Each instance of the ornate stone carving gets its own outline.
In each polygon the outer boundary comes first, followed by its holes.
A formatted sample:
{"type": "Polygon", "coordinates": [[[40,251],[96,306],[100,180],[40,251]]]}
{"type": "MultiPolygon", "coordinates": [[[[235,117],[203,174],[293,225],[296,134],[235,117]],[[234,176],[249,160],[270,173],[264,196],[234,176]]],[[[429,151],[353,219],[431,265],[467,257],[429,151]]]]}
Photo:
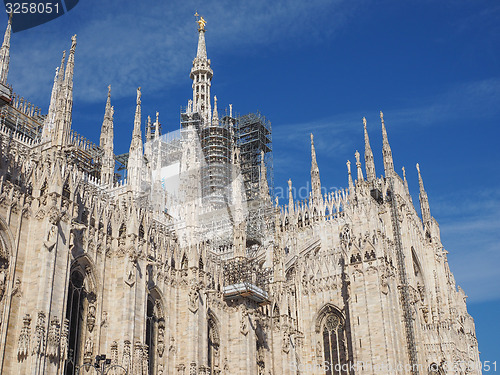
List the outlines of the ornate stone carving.
{"type": "Polygon", "coordinates": [[[127,371],[130,369],[131,357],[131,343],[129,340],[125,340],[124,342],[123,359],[123,366],[127,371]]]}
{"type": "Polygon", "coordinates": [[[132,252],[130,252],[128,258],[126,268],[125,283],[131,287],[135,284],[136,279],[136,275],[137,263],[138,255],[132,252]]]}
{"type": "Polygon", "coordinates": [[[190,368],[189,375],[197,375],[197,371],[196,369],[197,367],[196,362],[191,362],[190,364],[190,368]]]}
{"type": "Polygon", "coordinates": [[[134,354],[133,367],[134,371],[133,373],[138,375],[142,375],[142,369],[143,361],[142,363],[143,351],[143,345],[138,341],[136,341],[134,345],[134,354]]]}
{"type": "Polygon", "coordinates": [[[35,329],[34,341],[33,346],[32,355],[44,353],[45,347],[45,321],[46,315],[43,311],[38,312],[37,323],[35,329]]]}
{"type": "Polygon", "coordinates": [[[44,249],[50,252],[54,247],[57,242],[58,233],[58,229],[57,225],[56,225],[51,224],[48,232],[46,238],[43,243],[44,249]]]}
{"type": "Polygon", "coordinates": [[[54,316],[51,320],[49,328],[47,343],[47,356],[53,359],[59,357],[60,341],[60,324],[58,318],[54,316]]]}
{"type": "Polygon", "coordinates": [[[93,340],[91,336],[88,336],[85,342],[84,353],[84,363],[88,363],[92,361],[93,356],[94,346],[93,340]]]}
{"type": "Polygon", "coordinates": [[[242,309],[242,314],[240,324],[240,332],[244,335],[246,336],[248,333],[248,312],[247,314],[246,310],[242,309]]]}
{"type": "Polygon", "coordinates": [[[289,353],[290,347],[290,336],[287,329],[283,334],[282,347],[283,352],[288,353],[289,353]]]}
{"type": "Polygon", "coordinates": [[[114,364],[118,364],[118,345],[117,341],[113,341],[113,342],[110,349],[111,351],[111,363],[114,364]]]}
{"type": "Polygon", "coordinates": [[[178,375],[184,375],[185,373],[185,366],[184,364],[180,364],[176,366],[177,372],[178,375]]]}
{"type": "Polygon", "coordinates": [[[94,328],[96,320],[96,308],[95,304],[91,304],[88,306],[87,321],[87,327],[89,332],[92,332],[94,328]]]}
{"type": "Polygon", "coordinates": [[[165,324],[163,320],[160,320],[158,324],[157,346],[157,348],[158,354],[160,358],[164,356],[163,355],[165,348],[164,338],[165,328],[165,324]]]}
{"type": "Polygon", "coordinates": [[[23,358],[27,357],[29,353],[30,341],[31,327],[30,329],[31,319],[32,321],[30,314],[26,314],[23,319],[23,326],[21,330],[18,342],[18,356],[22,358],[23,358]]]}
{"type": "Polygon", "coordinates": [[[198,290],[195,285],[191,286],[188,298],[188,307],[191,312],[195,314],[198,309],[198,307],[199,295],[198,290]]]}
{"type": "Polygon", "coordinates": [[[61,360],[66,360],[67,358],[67,352],[69,336],[69,321],[68,319],[64,319],[63,326],[61,331],[60,346],[60,356],[61,360]]]}

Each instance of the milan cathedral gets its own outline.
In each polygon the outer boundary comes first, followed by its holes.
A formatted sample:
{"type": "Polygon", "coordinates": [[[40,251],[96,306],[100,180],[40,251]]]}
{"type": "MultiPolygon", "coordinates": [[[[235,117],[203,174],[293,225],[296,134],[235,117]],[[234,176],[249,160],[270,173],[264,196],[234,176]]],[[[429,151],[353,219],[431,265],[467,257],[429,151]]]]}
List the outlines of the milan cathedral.
{"type": "Polygon", "coordinates": [[[282,206],[273,197],[271,124],[260,114],[236,115],[232,109],[219,111],[216,97],[211,95],[213,72],[205,44],[206,21],[198,16],[198,47],[190,72],[193,94],[181,112],[179,130],[163,133],[159,116],[143,118],[141,111],[142,90],[138,87],[129,154],[114,154],[112,90],[108,90],[99,146],[72,130],[73,78],[77,42],[76,34],[56,71],[47,115],[13,91],[7,83],[12,23],[9,19],[0,55],[0,374],[128,374],[132,375],[327,374],[481,374],[474,322],[466,307],[466,296],[451,274],[437,221],[433,217],[418,164],[420,216],[416,210],[403,169],[401,177],[395,170],[384,117],[380,112],[384,174],[377,177],[367,122],[364,118],[364,158],[356,151],[353,169],[348,161],[346,189],[326,193],[322,188],[313,137],[311,133],[311,195],[306,201],[296,201],[290,179],[288,204],[282,206]]]}

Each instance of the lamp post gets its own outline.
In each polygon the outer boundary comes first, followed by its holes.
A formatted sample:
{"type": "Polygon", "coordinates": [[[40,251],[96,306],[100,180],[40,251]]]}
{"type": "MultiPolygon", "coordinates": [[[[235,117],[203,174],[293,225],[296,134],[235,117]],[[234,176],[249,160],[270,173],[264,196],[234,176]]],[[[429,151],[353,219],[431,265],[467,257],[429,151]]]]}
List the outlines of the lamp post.
{"type": "Polygon", "coordinates": [[[107,359],[105,354],[96,355],[94,365],[90,362],[82,364],[81,366],[75,366],[76,374],[80,374],[80,369],[85,368],[88,372],[92,367],[96,372],[96,373],[100,375],[104,375],[108,374],[111,369],[115,369],[119,368],[123,370],[123,375],[128,375],[128,371],[123,366],[115,364],[111,364],[111,359],[107,359]]]}

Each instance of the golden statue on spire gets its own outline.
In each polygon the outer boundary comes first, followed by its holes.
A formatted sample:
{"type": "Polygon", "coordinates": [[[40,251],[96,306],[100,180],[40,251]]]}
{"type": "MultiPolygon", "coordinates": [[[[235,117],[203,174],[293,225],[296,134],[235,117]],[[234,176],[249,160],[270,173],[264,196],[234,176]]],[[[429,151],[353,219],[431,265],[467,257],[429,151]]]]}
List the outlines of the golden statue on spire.
{"type": "Polygon", "coordinates": [[[205,30],[206,20],[196,12],[194,16],[197,18],[197,22],[199,26],[199,30],[205,30]]]}

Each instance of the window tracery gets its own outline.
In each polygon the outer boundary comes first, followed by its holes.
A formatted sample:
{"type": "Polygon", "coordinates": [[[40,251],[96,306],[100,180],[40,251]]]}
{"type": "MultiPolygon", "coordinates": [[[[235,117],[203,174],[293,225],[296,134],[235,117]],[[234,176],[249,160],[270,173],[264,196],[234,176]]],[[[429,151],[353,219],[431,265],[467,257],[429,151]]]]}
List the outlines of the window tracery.
{"type": "MultiPolygon", "coordinates": [[[[316,326],[316,330],[322,340],[323,358],[318,358],[323,365],[326,375],[347,375],[349,370],[348,363],[348,356],[345,323],[341,313],[331,305],[327,305],[320,313],[316,326]]],[[[317,356],[321,354],[320,343],[318,342],[317,356]]]]}

